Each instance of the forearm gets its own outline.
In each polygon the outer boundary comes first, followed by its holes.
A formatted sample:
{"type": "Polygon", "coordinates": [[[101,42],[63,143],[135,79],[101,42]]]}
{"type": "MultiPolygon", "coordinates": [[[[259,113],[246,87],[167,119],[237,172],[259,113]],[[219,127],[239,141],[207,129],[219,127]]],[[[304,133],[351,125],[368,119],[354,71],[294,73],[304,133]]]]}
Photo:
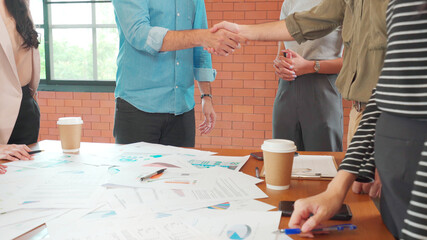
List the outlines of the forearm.
{"type": "MultiPolygon", "coordinates": [[[[343,59],[341,58],[336,58],[338,59],[328,60],[323,60],[319,61],[320,67],[319,73],[324,74],[338,74],[340,71],[342,67],[343,59]]],[[[315,61],[312,61],[313,66],[315,65],[315,61]]],[[[313,68],[313,72],[314,71],[314,67],[313,68]]]]}
{"type": "Polygon", "coordinates": [[[292,41],[294,40],[288,31],[285,20],[280,20],[282,21],[278,21],[260,24],[252,25],[238,25],[239,30],[239,34],[240,34],[249,40],[262,41],[292,41]]]}
{"type": "Polygon", "coordinates": [[[173,31],[168,31],[163,40],[163,43],[160,51],[164,52],[169,51],[173,51],[191,48],[202,46],[203,40],[204,35],[210,34],[209,30],[205,29],[197,29],[193,30],[173,31]]]}
{"type": "Polygon", "coordinates": [[[329,184],[326,191],[332,193],[341,200],[343,201],[349,189],[356,178],[356,175],[341,169],[329,184]]]}
{"type": "Polygon", "coordinates": [[[212,94],[211,91],[211,83],[206,81],[198,81],[198,85],[199,89],[201,95],[206,94],[212,94]]]}

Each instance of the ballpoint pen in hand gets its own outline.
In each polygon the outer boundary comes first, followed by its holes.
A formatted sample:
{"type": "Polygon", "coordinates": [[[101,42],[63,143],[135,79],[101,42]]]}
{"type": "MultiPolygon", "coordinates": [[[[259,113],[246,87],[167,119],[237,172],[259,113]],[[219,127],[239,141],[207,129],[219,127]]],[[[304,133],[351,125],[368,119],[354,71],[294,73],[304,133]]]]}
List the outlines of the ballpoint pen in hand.
{"type": "MultiPolygon", "coordinates": [[[[339,224],[341,225],[336,225],[319,228],[312,229],[311,232],[312,233],[314,234],[319,233],[325,233],[333,231],[353,230],[357,229],[357,226],[353,224],[339,224]]],[[[293,228],[291,229],[278,229],[277,231],[281,233],[284,233],[288,235],[293,234],[298,234],[302,233],[302,232],[300,228],[293,228]]]]}
{"type": "Polygon", "coordinates": [[[147,175],[140,178],[141,181],[143,181],[152,177],[159,174],[163,173],[166,169],[167,168],[162,168],[164,169],[161,169],[153,173],[147,175]]]}

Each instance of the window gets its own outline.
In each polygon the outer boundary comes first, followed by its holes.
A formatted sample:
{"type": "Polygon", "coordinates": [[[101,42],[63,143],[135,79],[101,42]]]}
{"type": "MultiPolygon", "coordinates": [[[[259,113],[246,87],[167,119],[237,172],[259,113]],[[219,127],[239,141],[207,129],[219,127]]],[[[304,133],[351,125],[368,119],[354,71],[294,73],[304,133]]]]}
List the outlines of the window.
{"type": "Polygon", "coordinates": [[[76,0],[30,0],[30,8],[41,43],[39,48],[41,57],[41,90],[72,91],[112,91],[115,85],[116,59],[118,52],[118,35],[115,21],[114,10],[111,1],[94,0],[90,1],[76,0]]]}

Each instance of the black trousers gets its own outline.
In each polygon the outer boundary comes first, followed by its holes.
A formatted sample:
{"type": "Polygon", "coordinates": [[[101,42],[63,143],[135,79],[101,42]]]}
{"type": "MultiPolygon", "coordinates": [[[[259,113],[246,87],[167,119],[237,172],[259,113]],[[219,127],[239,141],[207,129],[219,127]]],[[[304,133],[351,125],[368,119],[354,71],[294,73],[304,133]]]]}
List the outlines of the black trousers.
{"type": "Polygon", "coordinates": [[[195,143],[195,120],[194,109],[181,115],[177,115],[165,113],[149,113],[140,110],[121,98],[117,98],[116,103],[114,127],[113,134],[117,144],[128,144],[142,141],[146,142],[183,147],[194,147],[195,143]]]}
{"type": "Polygon", "coordinates": [[[380,177],[382,183],[382,187],[380,203],[380,209],[383,220],[388,229],[396,238],[400,238],[401,230],[403,226],[403,221],[406,215],[406,211],[408,207],[418,164],[422,157],[421,154],[424,144],[427,140],[427,121],[422,121],[403,117],[383,112],[377,122],[375,140],[375,161],[380,177]]]}
{"type": "Polygon", "coordinates": [[[18,116],[13,130],[8,142],[8,144],[29,144],[36,143],[38,139],[40,124],[40,112],[38,104],[32,96],[28,85],[23,87],[22,88],[22,99],[18,116]]]}

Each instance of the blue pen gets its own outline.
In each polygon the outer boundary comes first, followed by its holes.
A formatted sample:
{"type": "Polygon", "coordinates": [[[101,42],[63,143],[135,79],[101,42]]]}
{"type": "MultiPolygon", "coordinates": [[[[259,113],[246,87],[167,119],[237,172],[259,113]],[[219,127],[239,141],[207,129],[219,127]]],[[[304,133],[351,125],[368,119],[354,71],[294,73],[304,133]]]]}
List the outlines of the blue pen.
{"type": "MultiPolygon", "coordinates": [[[[317,231],[317,233],[322,232],[339,231],[348,230],[353,230],[357,229],[357,226],[353,224],[339,224],[341,225],[336,225],[325,227],[312,229],[311,232],[315,234],[317,231]]],[[[280,229],[278,230],[279,232],[284,233],[288,235],[293,234],[298,234],[302,233],[301,229],[299,228],[294,228],[292,229],[280,229]]]]}

